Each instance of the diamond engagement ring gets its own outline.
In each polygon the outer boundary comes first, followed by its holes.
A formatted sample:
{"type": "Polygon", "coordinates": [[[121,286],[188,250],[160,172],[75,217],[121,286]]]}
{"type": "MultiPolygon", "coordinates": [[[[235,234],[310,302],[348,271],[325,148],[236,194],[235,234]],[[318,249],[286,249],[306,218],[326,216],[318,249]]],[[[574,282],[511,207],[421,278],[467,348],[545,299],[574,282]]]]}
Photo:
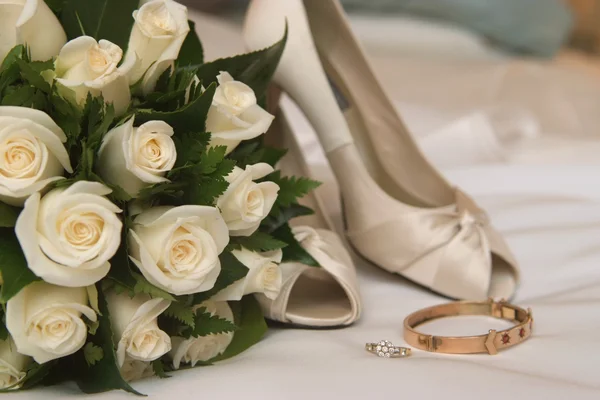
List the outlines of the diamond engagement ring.
{"type": "Polygon", "coordinates": [[[391,358],[407,357],[412,353],[410,348],[395,346],[389,341],[383,340],[377,343],[368,343],[365,345],[365,349],[370,352],[380,357],[391,358]]]}

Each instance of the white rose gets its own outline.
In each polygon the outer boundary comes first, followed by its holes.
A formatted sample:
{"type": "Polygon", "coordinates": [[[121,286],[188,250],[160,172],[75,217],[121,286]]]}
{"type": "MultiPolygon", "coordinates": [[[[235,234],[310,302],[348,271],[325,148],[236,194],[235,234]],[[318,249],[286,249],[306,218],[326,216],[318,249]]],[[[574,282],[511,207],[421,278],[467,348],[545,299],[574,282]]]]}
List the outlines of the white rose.
{"type": "Polygon", "coordinates": [[[186,7],[172,0],[154,0],[145,3],[133,13],[134,23],[129,40],[127,58],[137,58],[139,61],[137,65],[130,73],[130,81],[135,84],[143,75],[142,90],[145,95],[152,92],[160,75],[172,65],[177,58],[183,43],[189,31],[188,14],[186,7]]]}
{"type": "Polygon", "coordinates": [[[121,375],[125,381],[129,382],[149,377],[154,375],[154,371],[151,363],[149,362],[136,360],[126,356],[124,363],[120,368],[121,375]]]}
{"type": "Polygon", "coordinates": [[[31,361],[30,357],[21,354],[17,352],[15,343],[10,334],[6,340],[0,340],[0,389],[17,388],[20,386],[19,384],[26,375],[25,369],[31,361]]]}
{"type": "Polygon", "coordinates": [[[59,21],[43,0],[2,0],[0,4],[0,62],[4,59],[7,53],[18,44],[26,44],[33,60],[45,61],[55,57],[66,42],[67,37],[59,21]]]}
{"type": "Polygon", "coordinates": [[[265,162],[246,166],[246,170],[236,167],[226,178],[230,185],[225,192],[217,201],[217,205],[220,210],[232,236],[249,236],[257,230],[261,222],[270,212],[277,198],[279,186],[271,181],[257,183],[253,181],[264,177],[275,170],[265,162]]]}
{"type": "Polygon", "coordinates": [[[133,229],[129,231],[129,254],[132,261],[149,281],[156,286],[176,295],[191,294],[211,290],[221,270],[219,256],[230,241],[227,227],[218,210],[214,207],[189,205],[177,207],[157,207],[144,211],[135,218],[133,229]]]}
{"type": "Polygon", "coordinates": [[[254,138],[264,133],[269,129],[274,117],[258,105],[254,91],[244,83],[237,81],[227,72],[221,72],[217,78],[219,85],[216,90],[212,103],[207,116],[206,130],[212,134],[211,141],[211,146],[223,145],[227,147],[227,153],[231,152],[242,141],[254,138]]]}
{"type": "Polygon", "coordinates": [[[282,259],[282,250],[260,253],[254,252],[243,248],[240,250],[235,250],[231,252],[239,261],[247,267],[249,271],[245,277],[239,280],[217,293],[212,299],[222,301],[235,301],[239,300],[245,295],[255,293],[263,293],[269,300],[274,300],[278,297],[282,284],[282,273],[279,264],[282,259]]]}
{"type": "Polygon", "coordinates": [[[0,200],[11,205],[22,206],[25,200],[33,193],[42,189],[51,182],[61,179],[64,171],[73,172],[70,163],[68,154],[63,144],[66,140],[66,136],[62,130],[48,115],[41,111],[24,107],[0,106],[0,200]]]}
{"type": "Polygon", "coordinates": [[[177,157],[175,145],[171,137],[174,133],[172,127],[163,121],[149,121],[138,127],[134,127],[134,117],[110,131],[105,136],[98,155],[98,172],[107,182],[117,185],[124,189],[130,196],[135,197],[141,189],[152,184],[169,181],[163,176],[173,168],[177,157]]]}
{"type": "Polygon", "coordinates": [[[106,40],[97,41],[93,38],[88,36],[82,36],[74,39],[65,44],[61,50],[55,62],[56,79],[58,83],[74,92],[76,102],[80,105],[84,104],[89,92],[93,97],[102,95],[105,102],[113,104],[117,116],[123,114],[129,106],[131,98],[127,74],[136,64],[135,58],[131,58],[118,67],[123,55],[122,48],[106,40]]]}
{"type": "MultiPolygon", "coordinates": [[[[221,354],[227,349],[233,338],[235,332],[225,332],[227,333],[212,334],[195,338],[193,337],[186,339],[182,337],[172,337],[173,349],[168,353],[173,361],[173,366],[176,370],[180,368],[181,363],[191,364],[192,368],[199,362],[208,361],[221,354]]],[[[194,306],[193,310],[195,311],[199,308],[204,307],[211,315],[226,319],[233,323],[234,319],[232,310],[226,301],[219,302],[211,301],[207,301],[199,305],[194,306]]]]}
{"type": "Polygon", "coordinates": [[[139,294],[132,298],[126,293],[117,294],[113,291],[106,294],[106,298],[115,342],[117,346],[116,354],[119,367],[123,367],[127,357],[136,360],[146,362],[156,360],[171,350],[171,341],[169,336],[158,327],[157,319],[169,306],[171,302],[161,298],[152,298],[145,294],[139,294]]]}
{"type": "Polygon", "coordinates": [[[122,211],[105,197],[111,190],[102,184],[95,182],[78,181],[67,188],[54,189],[42,198],[39,193],[35,193],[25,203],[25,207],[17,219],[15,230],[29,267],[35,274],[50,283],[70,287],[82,287],[94,284],[105,276],[110,268],[109,260],[116,252],[120,244],[122,223],[116,214],[122,211]]]}
{"type": "Polygon", "coordinates": [[[56,286],[40,281],[29,284],[6,303],[6,326],[14,340],[18,352],[22,354],[32,356],[36,362],[40,364],[75,353],[85,344],[88,329],[82,318],[82,314],[91,321],[97,321],[96,313],[88,305],[88,293],[86,288],[70,288],[56,286]]]}

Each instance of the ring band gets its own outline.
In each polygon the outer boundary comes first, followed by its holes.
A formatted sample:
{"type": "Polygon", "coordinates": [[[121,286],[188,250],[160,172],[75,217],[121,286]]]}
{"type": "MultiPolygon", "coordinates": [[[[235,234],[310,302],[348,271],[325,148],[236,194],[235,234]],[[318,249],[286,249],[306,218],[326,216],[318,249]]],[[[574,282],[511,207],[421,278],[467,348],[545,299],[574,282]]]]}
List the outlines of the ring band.
{"type": "Polygon", "coordinates": [[[411,353],[411,349],[406,347],[394,346],[391,342],[386,340],[383,340],[377,343],[366,343],[365,348],[368,351],[380,357],[391,358],[397,358],[408,357],[411,353]]]}
{"type": "Polygon", "coordinates": [[[458,354],[487,353],[494,356],[498,351],[522,343],[532,335],[533,321],[531,309],[526,310],[508,303],[503,300],[497,302],[492,299],[484,302],[454,302],[423,309],[409,315],[404,321],[404,338],[406,342],[417,348],[432,352],[458,354]],[[502,331],[490,330],[488,334],[476,336],[448,337],[424,334],[416,331],[415,327],[425,322],[442,317],[458,316],[460,315],[472,315],[491,316],[516,322],[515,326],[502,331]]]}

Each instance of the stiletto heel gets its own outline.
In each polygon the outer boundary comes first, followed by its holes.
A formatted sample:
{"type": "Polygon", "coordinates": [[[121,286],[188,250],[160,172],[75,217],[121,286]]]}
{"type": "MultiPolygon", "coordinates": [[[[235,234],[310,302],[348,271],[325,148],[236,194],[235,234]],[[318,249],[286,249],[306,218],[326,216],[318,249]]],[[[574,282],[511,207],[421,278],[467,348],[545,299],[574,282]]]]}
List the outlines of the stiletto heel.
{"type": "Polygon", "coordinates": [[[253,0],[246,17],[244,36],[251,51],[273,44],[282,35],[286,19],[288,24],[288,41],[274,80],[301,108],[317,133],[339,184],[344,203],[348,239],[362,256],[384,269],[404,276],[432,290],[452,298],[481,299],[490,297],[512,297],[518,282],[518,270],[516,262],[500,235],[492,228],[486,215],[467,195],[452,186],[428,163],[415,144],[369,65],[344,16],[343,9],[337,0],[253,0]]]}
{"type": "MultiPolygon", "coordinates": [[[[264,296],[257,296],[265,317],[289,324],[306,327],[333,327],[350,325],[360,318],[362,303],[354,264],[341,239],[333,232],[331,223],[324,209],[318,189],[301,200],[302,204],[314,210],[316,214],[292,219],[292,230],[300,244],[311,256],[317,260],[321,268],[314,267],[297,262],[281,264],[283,284],[279,295],[276,300],[271,300],[264,296]]],[[[278,166],[284,175],[311,176],[292,133],[285,114],[280,110],[266,138],[268,144],[289,149],[287,153],[278,166]]],[[[270,92],[272,96],[268,102],[273,105],[278,97],[276,90],[270,92]]]]}

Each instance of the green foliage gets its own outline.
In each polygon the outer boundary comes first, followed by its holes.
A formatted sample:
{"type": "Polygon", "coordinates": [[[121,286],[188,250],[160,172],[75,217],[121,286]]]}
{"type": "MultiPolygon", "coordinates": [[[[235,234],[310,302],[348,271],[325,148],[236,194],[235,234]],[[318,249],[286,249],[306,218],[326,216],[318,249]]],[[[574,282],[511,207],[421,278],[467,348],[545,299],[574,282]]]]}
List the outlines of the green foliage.
{"type": "Polygon", "coordinates": [[[297,262],[311,266],[318,267],[320,266],[318,262],[298,243],[293,234],[289,225],[288,224],[284,224],[274,231],[272,235],[285,242],[289,245],[283,249],[283,255],[282,262],[297,262]]]}
{"type": "Polygon", "coordinates": [[[293,176],[289,177],[281,177],[281,171],[277,170],[264,178],[264,180],[276,183],[280,188],[276,204],[281,207],[287,207],[298,202],[298,199],[303,197],[307,194],[321,185],[321,183],[304,177],[297,177],[293,176]]]}
{"type": "Polygon", "coordinates": [[[259,252],[266,252],[281,249],[287,246],[286,242],[277,239],[267,233],[256,231],[251,236],[245,237],[231,237],[230,245],[236,246],[236,248],[243,247],[249,250],[259,252]]]}
{"type": "Polygon", "coordinates": [[[186,338],[205,336],[212,334],[216,334],[236,331],[237,329],[235,324],[228,320],[215,315],[211,315],[204,307],[200,307],[196,312],[194,318],[194,327],[183,330],[182,336],[186,338]]]}
{"type": "Polygon", "coordinates": [[[205,130],[206,117],[216,89],[216,84],[211,84],[205,91],[184,106],[172,111],[158,111],[147,108],[139,108],[135,111],[136,119],[136,124],[141,124],[153,120],[160,120],[164,121],[173,127],[176,133],[195,132],[201,132],[205,130]]]}
{"type": "Polygon", "coordinates": [[[178,301],[174,301],[164,313],[165,316],[175,319],[189,327],[194,328],[195,326],[195,315],[192,309],[192,305],[178,301]]]}
{"type": "Polygon", "coordinates": [[[20,389],[21,390],[25,390],[30,389],[36,386],[42,382],[48,375],[57,364],[57,360],[53,360],[46,363],[42,364],[33,363],[29,365],[26,372],[26,376],[20,389]]]}
{"type": "Polygon", "coordinates": [[[132,15],[133,11],[137,9],[139,4],[139,0],[66,0],[62,6],[62,10],[60,14],[60,20],[67,35],[69,40],[81,36],[85,35],[93,37],[98,40],[103,39],[108,40],[125,50],[127,47],[132,26],[134,22],[132,15]]]}
{"type": "Polygon", "coordinates": [[[4,304],[19,292],[23,288],[33,282],[40,279],[28,268],[25,257],[13,229],[4,228],[0,230],[0,270],[4,282],[0,289],[0,302],[4,304]]]}
{"type": "Polygon", "coordinates": [[[175,301],[175,299],[172,295],[165,291],[151,284],[143,275],[136,273],[131,273],[136,281],[133,290],[134,294],[147,294],[154,298],[160,297],[161,298],[172,301],[175,301]]]}
{"type": "Polygon", "coordinates": [[[3,317],[3,321],[1,322],[0,323],[0,340],[7,340],[8,338],[9,333],[6,327],[4,319],[4,315],[3,317]]]}
{"type": "Polygon", "coordinates": [[[246,276],[248,272],[248,268],[239,261],[231,252],[225,251],[219,257],[221,264],[221,272],[213,288],[206,292],[199,293],[194,295],[194,304],[198,304],[208,299],[223,289],[246,276]]]}
{"type": "MultiPolygon", "coordinates": [[[[188,132],[179,134],[174,137],[177,153],[177,158],[175,168],[169,173],[169,177],[172,177],[177,174],[181,170],[192,166],[201,162],[203,157],[203,153],[207,152],[206,148],[210,142],[211,136],[208,132],[188,132]]],[[[221,159],[221,161],[224,157],[224,153],[221,159]]],[[[214,155],[210,157],[214,159],[214,155]]],[[[208,161],[203,164],[208,164],[208,161]]]]}
{"type": "Polygon", "coordinates": [[[271,233],[275,231],[279,228],[288,223],[291,219],[302,216],[306,216],[314,214],[314,210],[299,204],[290,204],[289,206],[280,208],[270,213],[270,215],[261,222],[261,228],[265,230],[266,232],[271,233]]]}
{"type": "Polygon", "coordinates": [[[85,360],[88,366],[93,366],[104,357],[104,352],[101,347],[97,346],[90,342],[89,342],[84,346],[83,351],[85,360]]]}
{"type": "Polygon", "coordinates": [[[99,326],[99,322],[97,321],[91,321],[89,322],[88,323],[88,332],[89,334],[94,335],[96,332],[99,326]]]}
{"type": "MultiPolygon", "coordinates": [[[[127,229],[124,227],[121,234],[121,244],[115,255],[110,261],[111,267],[107,276],[111,281],[118,285],[118,287],[114,289],[120,293],[120,288],[129,292],[130,297],[134,296],[133,289],[137,282],[132,274],[129,257],[127,251],[127,229]]],[[[125,220],[127,225],[127,216],[125,215],[125,220]]]]}
{"type": "Polygon", "coordinates": [[[97,285],[99,296],[99,307],[101,315],[99,315],[99,327],[95,335],[88,335],[88,341],[92,346],[99,347],[103,353],[103,357],[92,364],[88,364],[83,350],[79,352],[74,356],[74,366],[73,372],[77,374],[77,383],[80,389],[85,393],[98,393],[116,389],[120,389],[135,394],[142,395],[133,389],[121,376],[115,353],[115,346],[108,307],[101,286],[97,285]]]}
{"type": "Polygon", "coordinates": [[[84,128],[76,134],[67,135],[67,144],[72,166],[75,167],[74,180],[83,180],[104,182],[93,172],[96,156],[103,139],[115,117],[113,104],[105,105],[102,97],[93,97],[89,93],[81,117],[79,125],[84,128]]]}
{"type": "Polygon", "coordinates": [[[196,68],[178,68],[174,70],[169,68],[162,73],[157,82],[154,92],[147,95],[142,99],[138,107],[142,109],[146,109],[163,112],[173,112],[183,107],[190,102],[194,102],[202,93],[201,84],[194,82],[196,72],[196,68]]]}
{"type": "Polygon", "coordinates": [[[260,306],[253,295],[248,295],[243,297],[241,301],[229,303],[236,318],[235,323],[238,328],[235,333],[232,341],[223,354],[211,360],[211,362],[221,361],[235,356],[246,350],[260,341],[263,337],[267,330],[267,326],[260,306]]]}
{"type": "Polygon", "coordinates": [[[228,157],[236,161],[236,165],[243,169],[248,165],[259,163],[266,163],[274,167],[281,158],[287,153],[286,149],[275,148],[266,146],[263,143],[263,137],[259,137],[255,139],[242,142],[228,157]]]}
{"type": "Polygon", "coordinates": [[[52,90],[52,86],[42,78],[41,72],[54,68],[52,61],[40,62],[36,61],[32,62],[29,58],[27,50],[24,46],[19,45],[11,49],[3,61],[0,67],[0,105],[5,105],[29,107],[44,110],[49,109],[49,101],[48,96],[52,90]]]}
{"type": "Polygon", "coordinates": [[[189,23],[190,30],[184,41],[179,53],[177,61],[178,66],[199,65],[203,64],[204,60],[203,48],[199,38],[195,30],[195,23],[191,20],[187,22],[189,23]]]}
{"type": "Polygon", "coordinates": [[[219,59],[209,63],[203,64],[199,69],[197,74],[201,81],[205,84],[216,82],[216,78],[220,71],[227,71],[237,80],[245,83],[253,89],[258,99],[263,97],[279,62],[287,40],[287,25],[284,36],[279,42],[268,48],[258,51],[229,58],[219,59]]]}
{"type": "Polygon", "coordinates": [[[0,228],[10,227],[14,227],[15,225],[21,209],[14,207],[8,205],[0,201],[0,228]]]}
{"type": "Polygon", "coordinates": [[[62,11],[67,0],[45,0],[45,2],[49,7],[55,14],[55,15],[59,16],[62,11]]]}
{"type": "Polygon", "coordinates": [[[166,374],[165,369],[165,367],[163,361],[159,359],[152,361],[152,367],[155,374],[157,376],[162,379],[171,377],[170,375],[166,374]]]}
{"type": "Polygon", "coordinates": [[[143,202],[159,202],[176,205],[184,204],[205,205],[214,205],[217,198],[224,193],[229,184],[224,178],[234,169],[235,161],[225,158],[225,146],[207,147],[210,137],[208,133],[189,133],[178,135],[174,138],[178,156],[176,166],[168,175],[171,183],[160,183],[142,190],[139,197],[143,202]]]}

